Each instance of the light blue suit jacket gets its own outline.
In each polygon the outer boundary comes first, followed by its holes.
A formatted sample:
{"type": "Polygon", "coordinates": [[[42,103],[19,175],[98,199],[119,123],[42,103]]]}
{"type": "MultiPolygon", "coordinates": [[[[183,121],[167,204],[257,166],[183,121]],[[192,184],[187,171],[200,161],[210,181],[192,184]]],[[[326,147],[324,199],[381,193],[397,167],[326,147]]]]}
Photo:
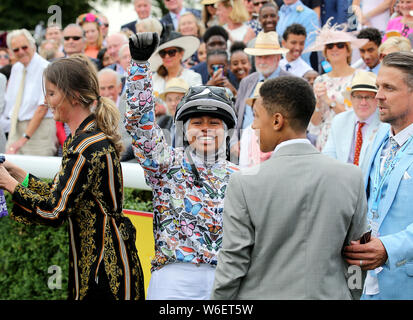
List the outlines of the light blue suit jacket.
{"type": "MultiPolygon", "coordinates": [[[[388,259],[381,272],[377,275],[380,293],[376,295],[370,296],[363,295],[361,299],[413,299],[413,143],[410,143],[406,149],[402,159],[398,162],[388,178],[388,186],[380,202],[377,221],[379,228],[379,237],[387,251],[388,259]]],[[[370,178],[377,152],[379,152],[381,145],[386,141],[389,131],[390,125],[380,127],[376,136],[371,155],[367,168],[367,173],[365,177],[366,192],[370,192],[369,182],[372,183],[370,178]]],[[[369,211],[371,205],[369,201],[369,211]]]]}
{"type": "MultiPolygon", "coordinates": [[[[322,151],[325,154],[340,161],[344,162],[348,161],[352,145],[354,134],[354,126],[357,120],[354,110],[351,110],[337,114],[333,119],[329,134],[328,139],[322,151]]],[[[378,115],[378,111],[376,111],[374,119],[368,127],[364,137],[361,152],[360,150],[359,166],[362,170],[365,173],[368,157],[370,151],[376,134],[379,128],[381,123],[378,115]]]]}

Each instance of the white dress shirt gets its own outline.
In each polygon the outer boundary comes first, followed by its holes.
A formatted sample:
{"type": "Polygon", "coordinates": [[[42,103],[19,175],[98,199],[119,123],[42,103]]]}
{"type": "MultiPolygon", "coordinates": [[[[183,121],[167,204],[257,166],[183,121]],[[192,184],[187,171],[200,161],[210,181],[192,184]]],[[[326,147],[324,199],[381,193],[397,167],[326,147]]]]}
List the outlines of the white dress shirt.
{"type": "MultiPolygon", "coordinates": [[[[27,67],[27,71],[23,95],[18,117],[19,121],[31,120],[38,106],[45,103],[43,83],[43,71],[48,66],[49,62],[36,53],[35,54],[27,67]]],[[[10,131],[10,123],[16,99],[22,78],[24,66],[22,63],[18,62],[13,65],[10,76],[5,97],[6,104],[5,105],[5,109],[1,117],[0,123],[5,133],[10,131]]],[[[44,118],[53,118],[50,108],[44,118]]]]}
{"type": "Polygon", "coordinates": [[[281,148],[288,145],[300,143],[309,144],[311,145],[311,142],[307,139],[292,139],[284,141],[277,145],[273,152],[272,156],[281,148]]]}
{"type": "Polygon", "coordinates": [[[280,60],[279,65],[281,69],[290,73],[298,77],[302,77],[305,73],[311,70],[313,70],[311,66],[310,66],[300,57],[293,61],[290,62],[289,63],[285,57],[284,58],[280,60]]]}
{"type": "Polygon", "coordinates": [[[361,128],[363,143],[364,143],[368,129],[368,128],[372,123],[375,119],[377,116],[375,111],[369,118],[365,120],[361,120],[356,116],[355,123],[354,121],[354,126],[353,137],[348,160],[347,162],[349,163],[353,163],[354,162],[355,150],[357,138],[357,133],[359,125],[358,124],[359,122],[363,122],[366,124],[361,128]]]}

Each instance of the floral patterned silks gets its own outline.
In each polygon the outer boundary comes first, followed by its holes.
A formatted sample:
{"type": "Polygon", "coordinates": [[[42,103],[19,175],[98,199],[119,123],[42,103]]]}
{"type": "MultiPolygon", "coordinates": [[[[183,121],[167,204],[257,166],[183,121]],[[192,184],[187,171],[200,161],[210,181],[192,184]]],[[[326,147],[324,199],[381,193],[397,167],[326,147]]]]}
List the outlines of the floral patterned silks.
{"type": "Polygon", "coordinates": [[[152,261],[152,271],[156,270],[169,263],[180,262],[185,262],[197,264],[206,263],[217,265],[217,254],[222,244],[222,223],[223,201],[227,185],[231,174],[239,168],[224,159],[219,159],[208,166],[192,153],[192,157],[203,182],[201,187],[194,185],[194,176],[187,154],[183,148],[174,148],[168,145],[163,132],[155,122],[153,89],[149,63],[139,64],[132,61],[127,82],[127,100],[130,108],[125,117],[125,126],[132,137],[135,157],[144,169],[146,181],[153,191],[153,197],[154,217],[153,226],[155,245],[155,256],[152,261]]]}

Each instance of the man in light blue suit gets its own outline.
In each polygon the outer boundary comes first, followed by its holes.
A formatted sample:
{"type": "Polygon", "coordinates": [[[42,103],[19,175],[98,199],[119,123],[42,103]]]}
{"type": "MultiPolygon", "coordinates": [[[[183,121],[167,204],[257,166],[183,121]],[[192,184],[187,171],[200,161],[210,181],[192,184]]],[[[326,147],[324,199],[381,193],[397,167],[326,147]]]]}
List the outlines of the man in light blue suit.
{"type": "Polygon", "coordinates": [[[378,91],[376,97],[378,103],[380,120],[391,125],[379,129],[373,145],[365,181],[368,198],[368,209],[367,218],[372,231],[370,241],[365,244],[361,244],[357,241],[352,241],[350,246],[344,248],[344,254],[348,263],[361,266],[362,270],[369,270],[366,279],[362,299],[413,299],[413,178],[413,52],[396,52],[388,55],[383,60],[377,79],[378,91]]]}
{"type": "Polygon", "coordinates": [[[364,171],[368,158],[368,154],[370,150],[377,132],[381,123],[379,118],[375,96],[377,92],[376,81],[376,74],[365,71],[358,71],[353,79],[350,92],[345,94],[347,99],[351,101],[353,108],[348,111],[340,113],[333,119],[328,139],[322,151],[323,153],[343,162],[352,163],[359,166],[364,171]]]}
{"type": "MultiPolygon", "coordinates": [[[[293,23],[297,23],[302,25],[306,28],[307,36],[305,44],[305,48],[309,47],[313,43],[315,39],[315,33],[313,33],[319,26],[319,20],[317,15],[314,10],[311,9],[306,6],[299,0],[284,0],[284,3],[281,7],[279,11],[279,20],[277,24],[276,31],[279,35],[283,35],[287,27],[293,23]]],[[[306,63],[310,64],[310,53],[304,53],[302,57],[306,63]]]]}

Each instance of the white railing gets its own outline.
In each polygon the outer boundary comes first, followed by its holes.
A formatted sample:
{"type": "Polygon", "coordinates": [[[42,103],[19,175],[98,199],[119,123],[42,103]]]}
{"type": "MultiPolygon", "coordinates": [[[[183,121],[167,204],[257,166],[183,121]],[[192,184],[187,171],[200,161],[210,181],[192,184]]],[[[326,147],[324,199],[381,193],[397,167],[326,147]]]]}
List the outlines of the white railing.
{"type": "MultiPolygon", "coordinates": [[[[55,175],[59,170],[61,162],[61,157],[48,157],[42,156],[20,155],[13,155],[7,154],[6,159],[10,161],[39,178],[44,178],[53,179],[55,175]]],[[[144,172],[142,168],[138,163],[124,162],[121,163],[122,169],[124,187],[129,187],[144,190],[152,190],[146,183],[144,177],[144,172]]]]}

